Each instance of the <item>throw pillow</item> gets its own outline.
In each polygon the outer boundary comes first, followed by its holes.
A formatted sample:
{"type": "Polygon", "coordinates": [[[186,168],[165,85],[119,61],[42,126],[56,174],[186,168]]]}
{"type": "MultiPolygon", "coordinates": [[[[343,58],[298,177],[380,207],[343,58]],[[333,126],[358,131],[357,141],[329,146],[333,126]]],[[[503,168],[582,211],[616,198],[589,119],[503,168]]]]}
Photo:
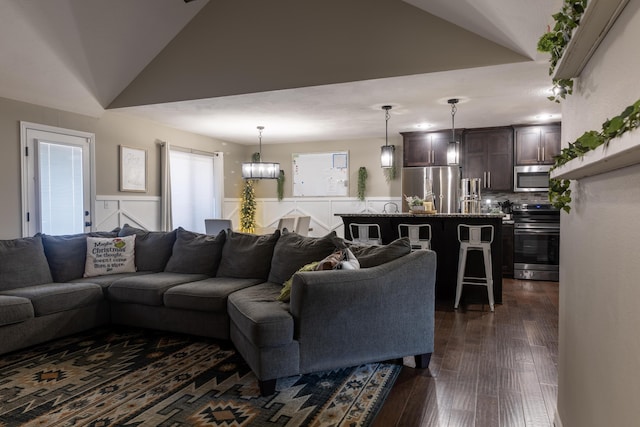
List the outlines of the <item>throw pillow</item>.
{"type": "Polygon", "coordinates": [[[118,237],[118,232],[114,230],[111,232],[96,232],[54,236],[48,235],[43,235],[42,240],[44,251],[48,261],[52,277],[54,282],[66,282],[83,277],[85,271],[87,248],[87,237],[98,237],[109,238],[118,237]]]}
{"type": "Polygon", "coordinates": [[[408,237],[404,237],[395,240],[386,245],[362,245],[354,244],[349,246],[349,248],[353,253],[359,262],[361,268],[367,268],[383,264],[405,255],[411,252],[411,245],[408,237]]]}
{"type": "Polygon", "coordinates": [[[172,254],[167,263],[164,271],[178,273],[182,273],[205,274],[211,276],[215,276],[219,265],[226,236],[226,232],[222,231],[216,236],[209,235],[192,232],[179,227],[176,232],[176,240],[173,246],[172,254]]]}
{"type": "Polygon", "coordinates": [[[173,246],[176,239],[176,230],[167,232],[159,231],[149,231],[129,226],[126,223],[117,235],[124,236],[136,235],[135,244],[135,263],[138,271],[146,271],[159,272],[164,270],[167,263],[172,254],[173,246]]]}
{"type": "Polygon", "coordinates": [[[340,239],[336,235],[335,230],[323,237],[313,237],[301,236],[295,233],[284,231],[275,245],[268,281],[275,283],[283,283],[295,273],[299,269],[307,264],[324,258],[332,253],[340,243],[340,239]]]}
{"type": "Polygon", "coordinates": [[[122,237],[106,238],[87,237],[87,250],[84,277],[89,277],[121,273],[136,272],[135,259],[135,235],[122,237]]]}
{"type": "Polygon", "coordinates": [[[339,263],[338,268],[340,269],[349,270],[358,269],[360,268],[360,264],[356,257],[350,249],[347,248],[343,250],[344,252],[344,260],[339,263]]]}
{"type": "Polygon", "coordinates": [[[44,251],[42,241],[41,235],[37,234],[36,236],[32,237],[9,240],[0,240],[0,291],[53,282],[44,251]]]}
{"type": "MultiPolygon", "coordinates": [[[[283,287],[279,296],[277,299],[283,302],[290,302],[290,296],[293,278],[293,274],[289,279],[284,282],[283,287]]],[[[316,270],[317,265],[318,266],[319,262],[313,262],[308,264],[307,264],[302,267],[295,272],[312,271],[316,270]]]]}
{"type": "Polygon", "coordinates": [[[280,231],[276,230],[273,234],[259,235],[240,233],[231,231],[227,231],[226,241],[222,250],[222,256],[217,273],[217,277],[242,278],[254,278],[266,280],[268,276],[275,246],[280,236],[280,231]]]}
{"type": "Polygon", "coordinates": [[[328,270],[337,269],[342,261],[344,260],[344,253],[342,249],[338,249],[318,263],[316,270],[320,271],[321,270],[328,270]]]}

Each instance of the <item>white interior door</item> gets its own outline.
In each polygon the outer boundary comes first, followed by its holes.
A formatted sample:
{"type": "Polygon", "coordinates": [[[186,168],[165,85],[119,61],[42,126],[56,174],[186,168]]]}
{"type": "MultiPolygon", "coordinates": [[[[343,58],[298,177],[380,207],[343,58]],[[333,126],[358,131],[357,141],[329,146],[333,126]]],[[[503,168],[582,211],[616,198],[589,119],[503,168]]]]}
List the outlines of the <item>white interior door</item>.
{"type": "Polygon", "coordinates": [[[56,235],[81,233],[92,229],[91,213],[95,192],[93,161],[94,134],[28,123],[21,123],[21,139],[23,158],[22,178],[23,186],[22,192],[23,206],[23,236],[31,236],[39,232],[56,235]]]}

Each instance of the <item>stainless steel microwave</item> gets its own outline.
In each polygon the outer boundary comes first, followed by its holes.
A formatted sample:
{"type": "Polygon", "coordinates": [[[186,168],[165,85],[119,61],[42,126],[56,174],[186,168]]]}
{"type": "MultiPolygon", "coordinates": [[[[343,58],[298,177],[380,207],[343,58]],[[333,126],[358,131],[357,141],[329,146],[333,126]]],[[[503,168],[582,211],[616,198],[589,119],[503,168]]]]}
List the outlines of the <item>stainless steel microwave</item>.
{"type": "Polygon", "coordinates": [[[541,192],[548,191],[549,185],[549,173],[552,166],[550,165],[536,165],[532,166],[514,166],[514,192],[541,192]]]}

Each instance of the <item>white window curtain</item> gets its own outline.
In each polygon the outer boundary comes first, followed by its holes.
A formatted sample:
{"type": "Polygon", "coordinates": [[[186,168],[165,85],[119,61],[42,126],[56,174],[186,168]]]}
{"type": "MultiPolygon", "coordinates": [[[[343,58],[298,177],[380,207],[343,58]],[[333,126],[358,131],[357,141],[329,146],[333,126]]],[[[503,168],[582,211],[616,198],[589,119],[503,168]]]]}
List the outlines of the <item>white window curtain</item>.
{"type": "Polygon", "coordinates": [[[172,214],[171,188],[170,153],[170,145],[168,142],[164,142],[160,144],[161,146],[161,227],[163,231],[170,231],[173,229],[172,214]]]}
{"type": "Polygon", "coordinates": [[[192,151],[187,151],[173,147],[169,151],[171,199],[171,218],[173,227],[182,227],[188,230],[205,233],[204,219],[209,218],[221,218],[223,193],[223,174],[222,153],[207,153],[192,151]]]}

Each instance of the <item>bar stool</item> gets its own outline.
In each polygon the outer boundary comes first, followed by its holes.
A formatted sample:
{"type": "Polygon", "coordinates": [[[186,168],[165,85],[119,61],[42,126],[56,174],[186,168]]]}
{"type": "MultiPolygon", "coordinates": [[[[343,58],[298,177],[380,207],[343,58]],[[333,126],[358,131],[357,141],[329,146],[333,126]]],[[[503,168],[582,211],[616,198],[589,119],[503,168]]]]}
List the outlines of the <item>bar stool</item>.
{"type": "Polygon", "coordinates": [[[351,240],[355,242],[367,244],[381,244],[381,232],[379,224],[367,224],[349,223],[349,229],[351,236],[351,240]]]}
{"type": "Polygon", "coordinates": [[[491,311],[494,312],[493,282],[491,256],[491,246],[494,236],[494,227],[491,225],[473,225],[459,224],[457,230],[458,238],[460,245],[456,293],[454,308],[458,308],[463,286],[464,285],[478,285],[487,287],[489,303],[491,311]],[[469,277],[465,276],[465,272],[467,256],[468,251],[482,251],[485,271],[485,277],[469,277]],[[489,232],[483,234],[483,230],[489,230],[489,232]]]}
{"type": "Polygon", "coordinates": [[[430,224],[398,224],[398,231],[399,237],[408,237],[411,245],[411,250],[424,249],[430,249],[431,229],[430,224]]]}

